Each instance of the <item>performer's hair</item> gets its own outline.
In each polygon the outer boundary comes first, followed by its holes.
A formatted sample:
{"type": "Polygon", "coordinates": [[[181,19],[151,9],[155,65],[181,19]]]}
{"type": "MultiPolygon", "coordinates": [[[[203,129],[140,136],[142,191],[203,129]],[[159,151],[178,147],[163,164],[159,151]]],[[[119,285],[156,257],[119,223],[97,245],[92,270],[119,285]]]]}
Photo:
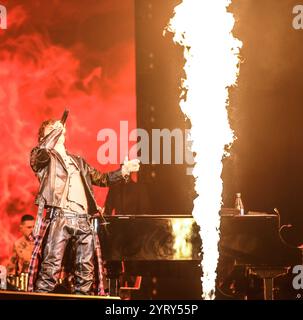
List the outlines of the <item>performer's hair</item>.
{"type": "Polygon", "coordinates": [[[49,119],[43,122],[42,123],[39,129],[38,134],[38,142],[39,142],[43,139],[44,135],[45,128],[49,125],[52,124],[54,124],[56,121],[57,120],[49,119]]]}
{"type": "Polygon", "coordinates": [[[34,220],[34,217],[32,215],[26,214],[27,215],[23,215],[21,219],[21,223],[25,222],[26,221],[30,221],[34,220]]]}

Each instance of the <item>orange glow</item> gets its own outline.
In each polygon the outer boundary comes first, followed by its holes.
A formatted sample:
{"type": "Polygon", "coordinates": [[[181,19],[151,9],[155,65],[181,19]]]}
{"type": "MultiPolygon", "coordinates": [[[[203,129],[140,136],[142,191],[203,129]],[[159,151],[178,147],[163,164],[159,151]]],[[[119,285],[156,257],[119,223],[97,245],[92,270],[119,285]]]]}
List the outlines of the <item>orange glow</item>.
{"type": "Polygon", "coordinates": [[[174,259],[178,259],[176,260],[191,258],[192,254],[192,244],[190,241],[191,238],[193,221],[190,219],[172,219],[172,226],[174,238],[174,245],[173,247],[175,251],[174,254],[174,259]]]}

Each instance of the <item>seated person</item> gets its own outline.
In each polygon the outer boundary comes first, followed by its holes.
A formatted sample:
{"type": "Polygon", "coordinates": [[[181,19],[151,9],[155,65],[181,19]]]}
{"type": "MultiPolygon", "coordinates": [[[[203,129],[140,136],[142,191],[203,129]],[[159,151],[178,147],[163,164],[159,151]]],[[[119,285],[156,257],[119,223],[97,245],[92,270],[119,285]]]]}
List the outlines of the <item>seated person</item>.
{"type": "Polygon", "coordinates": [[[33,238],[31,236],[34,226],[35,221],[33,215],[23,215],[21,219],[20,227],[20,231],[22,235],[19,239],[15,241],[13,248],[13,253],[10,259],[9,263],[7,267],[7,271],[8,275],[19,275],[22,273],[27,273],[28,271],[29,264],[31,257],[34,244],[33,238]]]}

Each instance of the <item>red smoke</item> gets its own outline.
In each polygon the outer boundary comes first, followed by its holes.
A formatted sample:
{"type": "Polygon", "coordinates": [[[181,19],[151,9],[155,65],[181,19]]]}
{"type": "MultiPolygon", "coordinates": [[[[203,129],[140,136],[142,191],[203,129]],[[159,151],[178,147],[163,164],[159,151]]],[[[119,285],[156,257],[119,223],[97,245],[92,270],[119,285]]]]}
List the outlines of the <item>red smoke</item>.
{"type": "MultiPolygon", "coordinates": [[[[103,166],[97,163],[97,151],[100,144],[97,140],[97,132],[104,127],[118,130],[120,120],[129,120],[129,131],[136,127],[134,30],[134,15],[133,0],[77,1],[64,2],[55,0],[51,1],[11,1],[3,2],[8,12],[8,30],[0,30],[0,122],[1,147],[0,170],[1,191],[0,204],[0,263],[5,263],[11,251],[13,242],[18,236],[18,225],[22,214],[29,213],[35,215],[37,210],[33,203],[38,184],[34,175],[29,166],[29,153],[37,141],[37,133],[40,123],[47,118],[60,118],[65,106],[69,106],[70,112],[67,122],[67,147],[70,152],[83,156],[89,163],[102,170],[114,169],[119,165],[103,166]]],[[[97,201],[103,205],[106,190],[97,189],[97,201]]]]}

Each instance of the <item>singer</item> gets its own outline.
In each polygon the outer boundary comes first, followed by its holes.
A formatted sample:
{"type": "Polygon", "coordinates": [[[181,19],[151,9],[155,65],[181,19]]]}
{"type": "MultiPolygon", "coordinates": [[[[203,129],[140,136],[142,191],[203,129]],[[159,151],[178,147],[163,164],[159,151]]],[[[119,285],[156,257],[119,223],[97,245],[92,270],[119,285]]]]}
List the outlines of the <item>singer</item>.
{"type": "Polygon", "coordinates": [[[107,173],[102,173],[88,164],[83,158],[71,154],[67,152],[64,145],[66,132],[65,123],[68,112],[65,113],[60,121],[48,120],[43,122],[38,133],[38,145],[31,151],[30,164],[40,183],[40,187],[35,202],[39,208],[34,231],[35,243],[29,269],[29,280],[28,287],[29,291],[44,292],[52,292],[56,287],[65,257],[73,256],[74,293],[86,295],[95,294],[104,295],[104,290],[102,278],[102,266],[100,245],[98,237],[91,225],[91,218],[98,213],[99,209],[93,194],[92,185],[106,187],[127,179],[130,173],[139,170],[139,163],[137,159],[124,162],[121,169],[107,173]],[[43,218],[44,208],[46,213],[43,218]]]}

